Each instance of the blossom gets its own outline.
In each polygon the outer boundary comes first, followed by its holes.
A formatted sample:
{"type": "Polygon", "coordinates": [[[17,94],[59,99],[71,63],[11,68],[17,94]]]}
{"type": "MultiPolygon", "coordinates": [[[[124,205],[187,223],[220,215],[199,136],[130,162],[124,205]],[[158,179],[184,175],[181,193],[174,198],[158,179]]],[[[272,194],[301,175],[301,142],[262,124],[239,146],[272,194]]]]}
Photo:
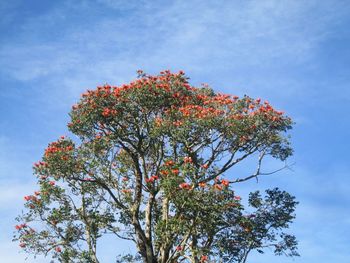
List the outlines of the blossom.
{"type": "Polygon", "coordinates": [[[193,162],[191,157],[184,157],[184,163],[192,163],[193,162]]]}
{"type": "Polygon", "coordinates": [[[160,173],[161,175],[165,175],[165,176],[169,174],[169,172],[165,170],[161,170],[160,173]]]}
{"type": "Polygon", "coordinates": [[[182,125],[184,123],[182,121],[178,120],[176,121],[174,121],[173,124],[174,126],[178,127],[182,125]]]}
{"type": "Polygon", "coordinates": [[[161,126],[162,122],[162,119],[160,117],[156,117],[155,120],[156,127],[157,126],[161,126]]]}
{"type": "Polygon", "coordinates": [[[205,182],[201,182],[200,181],[199,186],[203,188],[206,187],[206,183],[205,182]]]}
{"type": "Polygon", "coordinates": [[[15,228],[17,230],[19,230],[26,227],[27,226],[24,222],[24,224],[16,225],[15,228]]]}
{"type": "Polygon", "coordinates": [[[204,164],[200,166],[203,167],[201,168],[208,169],[209,165],[208,164],[204,164]]]}
{"type": "Polygon", "coordinates": [[[170,160],[168,161],[166,161],[165,164],[167,166],[173,166],[175,164],[174,161],[170,160]]]}
{"type": "Polygon", "coordinates": [[[107,108],[104,108],[101,114],[103,115],[101,116],[108,117],[112,115],[114,115],[118,112],[116,110],[107,108]]]}
{"type": "Polygon", "coordinates": [[[176,249],[176,251],[182,251],[183,249],[183,247],[181,246],[177,246],[176,249]]]}
{"type": "Polygon", "coordinates": [[[218,184],[214,184],[213,186],[215,190],[217,190],[221,191],[222,190],[222,186],[218,184]]]}
{"type": "Polygon", "coordinates": [[[208,260],[208,256],[206,255],[202,255],[200,259],[200,262],[206,262],[208,260]]]}
{"type": "Polygon", "coordinates": [[[229,186],[229,181],[224,179],[222,179],[221,182],[222,185],[226,187],[229,186]]]}
{"type": "Polygon", "coordinates": [[[178,186],[182,189],[187,189],[188,190],[192,188],[190,184],[186,183],[182,183],[178,186]]]}
{"type": "Polygon", "coordinates": [[[146,183],[153,183],[154,181],[159,179],[160,178],[156,175],[154,175],[149,178],[147,178],[145,179],[146,183]]]}
{"type": "Polygon", "coordinates": [[[178,175],[179,173],[179,169],[172,169],[171,171],[173,174],[178,175]]]}

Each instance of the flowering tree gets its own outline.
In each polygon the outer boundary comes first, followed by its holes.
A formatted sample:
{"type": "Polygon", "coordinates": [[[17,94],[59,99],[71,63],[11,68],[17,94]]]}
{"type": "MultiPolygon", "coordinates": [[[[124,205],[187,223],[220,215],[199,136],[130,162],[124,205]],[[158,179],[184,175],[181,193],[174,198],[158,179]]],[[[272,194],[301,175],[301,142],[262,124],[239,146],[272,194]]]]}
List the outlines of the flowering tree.
{"type": "Polygon", "coordinates": [[[217,94],[207,86],[197,88],[190,86],[183,72],[175,74],[165,71],[156,76],[150,76],[140,72],[137,80],[121,87],[104,86],[84,93],[78,104],[73,106],[70,116],[69,130],[79,137],[79,142],[63,137],[49,144],[41,161],[34,165],[34,172],[38,180],[39,190],[25,197],[27,211],[18,218],[17,232],[14,238],[26,252],[51,256],[59,262],[99,262],[97,248],[99,238],[108,233],[135,243],[137,254],[120,257],[117,262],[169,263],[174,262],[246,262],[249,252],[256,250],[262,254],[266,248],[272,248],[275,254],[297,255],[295,237],[283,232],[294,218],[295,200],[291,195],[278,189],[267,190],[264,195],[258,192],[251,193],[244,207],[240,197],[235,192],[235,185],[262,175],[261,166],[265,155],[284,160],[293,153],[284,132],[291,128],[291,119],[258,99],[217,94]],[[257,158],[258,169],[247,177],[234,178],[225,175],[230,168],[250,157],[257,158]]]}

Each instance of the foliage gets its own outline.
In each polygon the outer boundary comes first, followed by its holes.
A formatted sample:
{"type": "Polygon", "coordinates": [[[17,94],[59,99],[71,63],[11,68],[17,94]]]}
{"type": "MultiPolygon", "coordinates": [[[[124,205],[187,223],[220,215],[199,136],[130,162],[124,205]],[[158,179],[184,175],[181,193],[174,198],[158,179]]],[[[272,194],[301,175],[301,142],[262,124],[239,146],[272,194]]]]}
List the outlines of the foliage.
{"type": "MultiPolygon", "coordinates": [[[[104,86],[84,93],[79,103],[73,106],[70,116],[69,130],[79,138],[78,142],[63,137],[49,144],[41,161],[34,165],[34,172],[38,180],[39,190],[25,198],[27,211],[18,218],[17,233],[14,239],[20,241],[20,246],[28,253],[49,255],[61,262],[99,262],[96,249],[99,238],[108,233],[135,243],[138,254],[121,257],[116,262],[145,262],[149,263],[182,262],[245,262],[250,251],[255,250],[261,253],[268,247],[273,247],[275,254],[297,255],[295,237],[282,232],[294,218],[295,199],[287,193],[278,189],[267,190],[265,198],[258,192],[251,192],[246,209],[231,185],[251,179],[263,174],[260,169],[263,158],[268,155],[283,161],[293,153],[285,133],[293,124],[290,118],[272,108],[269,103],[246,96],[240,99],[236,96],[217,94],[207,86],[197,88],[190,86],[183,71],[176,74],[166,71],[157,76],[150,76],[140,72],[137,81],[118,87],[104,86]],[[228,169],[252,156],[258,156],[258,170],[250,176],[235,179],[223,176],[228,169]]],[[[117,254],[121,251],[110,251],[117,254]]]]}

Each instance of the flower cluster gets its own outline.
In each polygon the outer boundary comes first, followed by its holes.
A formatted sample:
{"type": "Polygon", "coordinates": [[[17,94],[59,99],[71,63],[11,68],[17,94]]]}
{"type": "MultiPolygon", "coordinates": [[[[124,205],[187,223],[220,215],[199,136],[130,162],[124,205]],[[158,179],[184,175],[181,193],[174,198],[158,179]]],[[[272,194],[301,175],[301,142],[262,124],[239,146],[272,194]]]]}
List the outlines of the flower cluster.
{"type": "Polygon", "coordinates": [[[115,116],[117,113],[118,112],[114,109],[106,108],[104,108],[101,114],[103,115],[101,116],[107,117],[111,116],[115,116]]]}
{"type": "Polygon", "coordinates": [[[224,113],[224,111],[222,110],[211,107],[205,107],[198,105],[188,105],[181,107],[177,110],[182,113],[183,117],[191,117],[200,119],[209,118],[215,117],[220,115],[224,113]]]}
{"type": "Polygon", "coordinates": [[[63,143],[61,142],[63,141],[58,141],[56,142],[52,142],[45,151],[45,157],[48,157],[56,153],[65,153],[70,152],[74,149],[73,145],[67,145],[63,143]]]}
{"type": "Polygon", "coordinates": [[[154,175],[149,178],[147,178],[145,179],[146,183],[152,183],[159,179],[159,177],[160,176],[154,175]]]}
{"type": "Polygon", "coordinates": [[[183,184],[182,182],[179,186],[179,188],[188,190],[193,189],[193,188],[194,187],[189,184],[185,182],[183,184]]]}

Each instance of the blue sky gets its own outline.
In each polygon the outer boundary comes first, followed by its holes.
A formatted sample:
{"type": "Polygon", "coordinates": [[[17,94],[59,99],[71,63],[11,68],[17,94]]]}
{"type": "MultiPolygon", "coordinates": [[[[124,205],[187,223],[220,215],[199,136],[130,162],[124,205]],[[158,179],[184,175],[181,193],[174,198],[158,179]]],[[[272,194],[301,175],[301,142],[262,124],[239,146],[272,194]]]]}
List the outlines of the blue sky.
{"type": "MultiPolygon", "coordinates": [[[[350,135],[349,109],[350,101],[350,2],[337,0],[319,0],[193,1],[157,1],[79,0],[71,1],[9,0],[0,2],[0,112],[0,218],[0,249],[3,262],[23,263],[26,256],[18,252],[18,245],[11,242],[14,218],[21,211],[23,204],[22,196],[32,193],[36,188],[31,169],[32,163],[39,160],[46,145],[63,134],[67,134],[66,125],[70,108],[79,98],[80,93],[99,84],[122,84],[135,78],[137,69],[142,69],[149,73],[156,73],[164,69],[183,70],[191,77],[191,83],[195,85],[205,82],[219,92],[263,98],[268,100],[278,109],[282,109],[293,118],[296,124],[291,134],[295,153],[289,162],[295,164],[292,171],[286,170],[268,177],[261,178],[258,184],[250,182],[236,186],[243,195],[250,190],[280,187],[295,195],[300,203],[297,210],[297,218],[290,231],[298,236],[301,257],[294,259],[275,257],[268,253],[264,256],[252,255],[250,262],[347,263],[350,259],[350,199],[349,195],[350,175],[349,139],[350,135]]],[[[273,169],[278,164],[271,162],[265,165],[266,170],[273,169]]],[[[47,262],[47,260],[29,258],[27,262],[47,262]]],[[[112,262],[107,253],[104,258],[106,262],[112,262]]],[[[114,245],[104,249],[116,249],[114,245]]]]}

